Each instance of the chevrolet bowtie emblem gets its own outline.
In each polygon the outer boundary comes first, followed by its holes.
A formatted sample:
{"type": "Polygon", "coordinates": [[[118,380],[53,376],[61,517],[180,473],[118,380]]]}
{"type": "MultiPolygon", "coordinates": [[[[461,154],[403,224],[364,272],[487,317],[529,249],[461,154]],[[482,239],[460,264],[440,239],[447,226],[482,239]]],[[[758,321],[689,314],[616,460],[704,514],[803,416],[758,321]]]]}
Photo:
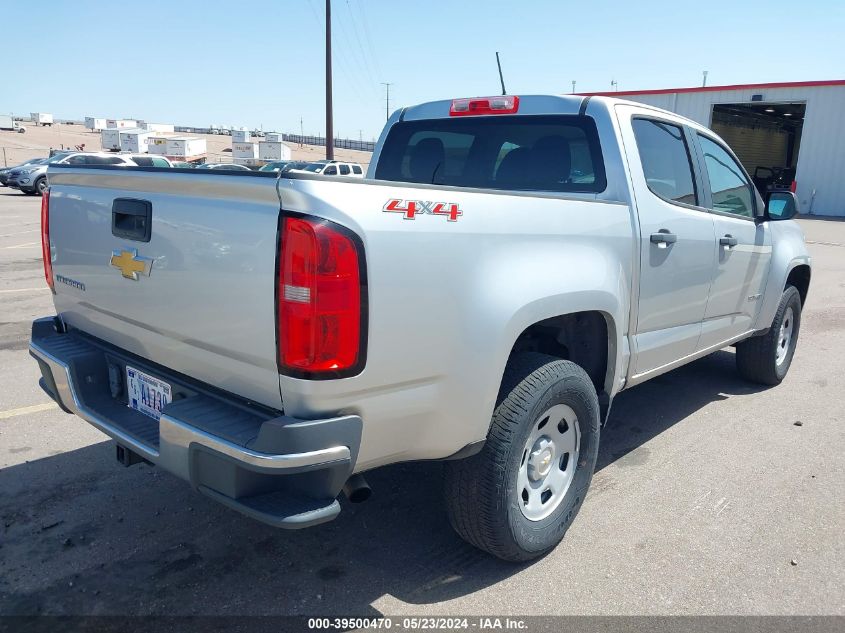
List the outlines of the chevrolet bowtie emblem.
{"type": "Polygon", "coordinates": [[[110,265],[119,269],[123,277],[129,279],[139,281],[139,274],[150,276],[152,265],[154,260],[150,258],[139,256],[137,249],[113,250],[110,260],[110,265]]]}

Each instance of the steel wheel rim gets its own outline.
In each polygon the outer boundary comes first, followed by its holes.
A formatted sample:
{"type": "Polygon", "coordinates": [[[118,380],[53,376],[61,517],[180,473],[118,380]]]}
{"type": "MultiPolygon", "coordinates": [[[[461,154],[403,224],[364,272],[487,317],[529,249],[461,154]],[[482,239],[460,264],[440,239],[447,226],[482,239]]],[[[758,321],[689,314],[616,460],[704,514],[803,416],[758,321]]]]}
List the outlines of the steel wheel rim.
{"type": "Polygon", "coordinates": [[[792,308],[788,307],[784,314],[779,332],[776,353],[776,365],[781,366],[787,357],[791,346],[794,330],[794,313],[792,308]]]}
{"type": "Polygon", "coordinates": [[[532,430],[523,448],[517,478],[517,498],[522,513],[529,521],[539,521],[549,516],[559,507],[571,484],[576,470],[580,445],[580,431],[578,419],[573,409],[567,405],[559,404],[551,407],[538,417],[532,426],[532,430]]]}
{"type": "Polygon", "coordinates": [[[47,189],[47,185],[46,180],[43,180],[38,183],[37,189],[38,193],[43,195],[44,191],[47,189]]]}

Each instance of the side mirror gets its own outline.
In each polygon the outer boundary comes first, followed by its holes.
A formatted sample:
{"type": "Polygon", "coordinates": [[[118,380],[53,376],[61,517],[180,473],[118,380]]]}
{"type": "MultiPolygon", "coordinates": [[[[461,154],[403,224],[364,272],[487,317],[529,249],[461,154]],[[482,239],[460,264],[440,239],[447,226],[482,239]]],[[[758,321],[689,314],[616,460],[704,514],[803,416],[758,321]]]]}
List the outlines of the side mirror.
{"type": "Polygon", "coordinates": [[[776,191],[766,194],[765,214],[764,216],[766,220],[774,221],[787,220],[791,219],[798,214],[798,203],[796,195],[790,191],[776,191]]]}

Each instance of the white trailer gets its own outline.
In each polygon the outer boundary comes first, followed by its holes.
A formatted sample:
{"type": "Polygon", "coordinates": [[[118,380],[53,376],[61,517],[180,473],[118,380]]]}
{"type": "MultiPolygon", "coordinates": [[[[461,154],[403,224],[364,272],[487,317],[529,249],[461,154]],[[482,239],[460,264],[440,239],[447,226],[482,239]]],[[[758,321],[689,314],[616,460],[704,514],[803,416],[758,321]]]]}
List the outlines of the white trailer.
{"type": "Polygon", "coordinates": [[[52,126],[53,122],[53,115],[49,113],[44,113],[33,112],[31,115],[31,120],[36,126],[40,125],[45,126],[52,126]]]}
{"type": "Polygon", "coordinates": [[[201,138],[193,137],[171,137],[166,140],[167,157],[174,157],[178,159],[186,159],[206,154],[206,140],[201,138]]]}
{"type": "Polygon", "coordinates": [[[235,158],[247,158],[254,159],[258,158],[258,144],[254,143],[232,142],[232,156],[235,158]]]}
{"type": "Polygon", "coordinates": [[[291,149],[285,144],[281,142],[264,141],[259,143],[258,158],[264,161],[287,160],[291,159],[291,149]]]}
{"type": "Polygon", "coordinates": [[[255,158],[245,158],[233,157],[232,163],[249,167],[259,167],[266,163],[255,158]]]}
{"type": "Polygon", "coordinates": [[[136,153],[148,153],[148,148],[149,138],[155,134],[150,130],[136,129],[134,130],[118,130],[119,134],[120,150],[136,153]]]}
{"type": "Polygon", "coordinates": [[[163,133],[174,133],[174,125],[170,124],[150,123],[143,122],[143,125],[138,124],[140,128],[145,129],[152,132],[163,133]]]}
{"type": "Polygon", "coordinates": [[[99,131],[107,129],[107,119],[103,118],[89,117],[85,117],[85,127],[90,130],[95,131],[99,131]]]}
{"type": "Polygon", "coordinates": [[[167,142],[172,136],[157,134],[153,134],[148,139],[148,153],[159,155],[167,155],[167,142]]]}
{"type": "Polygon", "coordinates": [[[101,146],[103,150],[110,151],[116,151],[120,149],[120,134],[121,130],[117,128],[109,128],[101,131],[101,146]]]}
{"type": "Polygon", "coordinates": [[[249,143],[251,139],[250,133],[247,129],[244,128],[240,129],[233,129],[231,134],[233,143],[249,143]]]}
{"type": "Polygon", "coordinates": [[[111,119],[107,119],[107,129],[132,129],[137,128],[137,122],[133,120],[111,119]]]}
{"type": "Polygon", "coordinates": [[[270,142],[283,142],[283,134],[276,132],[267,132],[265,136],[265,141],[270,142]]]}

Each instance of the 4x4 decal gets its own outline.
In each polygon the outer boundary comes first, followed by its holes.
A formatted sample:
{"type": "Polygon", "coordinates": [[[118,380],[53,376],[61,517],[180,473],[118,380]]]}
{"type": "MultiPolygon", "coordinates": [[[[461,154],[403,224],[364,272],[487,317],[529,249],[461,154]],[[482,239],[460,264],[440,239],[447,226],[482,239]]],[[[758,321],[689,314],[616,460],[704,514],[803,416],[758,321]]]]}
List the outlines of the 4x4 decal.
{"type": "Polygon", "coordinates": [[[447,221],[454,222],[463,214],[457,203],[414,200],[390,199],[383,207],[383,212],[391,212],[402,213],[405,220],[414,220],[420,214],[442,215],[447,217],[447,221]]]}

